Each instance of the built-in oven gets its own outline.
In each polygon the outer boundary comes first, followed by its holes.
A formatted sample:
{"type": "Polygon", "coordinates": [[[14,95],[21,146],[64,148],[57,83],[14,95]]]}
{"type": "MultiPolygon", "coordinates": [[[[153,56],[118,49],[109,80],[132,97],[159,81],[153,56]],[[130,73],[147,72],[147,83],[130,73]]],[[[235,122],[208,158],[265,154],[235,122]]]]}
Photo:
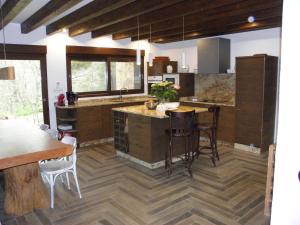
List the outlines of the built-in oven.
{"type": "Polygon", "coordinates": [[[158,76],[148,76],[148,94],[152,93],[151,92],[151,86],[152,84],[162,82],[162,76],[160,75],[156,75],[158,76]]]}
{"type": "Polygon", "coordinates": [[[163,74],[163,81],[167,81],[171,82],[176,85],[180,86],[180,81],[179,74],[163,74]]]}

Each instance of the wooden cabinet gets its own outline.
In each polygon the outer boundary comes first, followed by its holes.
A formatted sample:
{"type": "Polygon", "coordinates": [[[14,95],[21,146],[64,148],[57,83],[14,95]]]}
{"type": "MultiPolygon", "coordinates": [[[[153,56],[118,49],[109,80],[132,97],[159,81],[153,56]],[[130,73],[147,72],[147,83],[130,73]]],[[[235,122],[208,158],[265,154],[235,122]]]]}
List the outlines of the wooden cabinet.
{"type": "Polygon", "coordinates": [[[167,66],[170,65],[173,67],[173,72],[171,73],[177,73],[178,69],[177,61],[160,61],[158,62],[153,62],[153,66],[151,67],[149,67],[149,63],[147,63],[147,71],[148,76],[153,76],[162,75],[163,73],[167,73],[167,66]]]}
{"type": "MultiPolygon", "coordinates": [[[[233,106],[220,106],[219,120],[218,129],[217,139],[223,141],[231,143],[234,143],[235,139],[235,107],[233,106]]],[[[212,117],[211,113],[207,112],[203,113],[200,113],[198,117],[198,122],[201,123],[211,123],[212,121],[212,117]]],[[[191,103],[181,102],[181,105],[187,105],[197,107],[203,107],[207,108],[212,105],[208,104],[200,103],[191,103]]]]}
{"type": "Polygon", "coordinates": [[[56,116],[58,131],[63,132],[67,132],[72,134],[72,136],[76,137],[78,136],[77,121],[77,112],[76,108],[70,107],[71,108],[65,107],[56,107],[56,116]],[[63,130],[58,127],[61,125],[71,125],[72,127],[72,129],[67,130],[63,130]]]}
{"type": "Polygon", "coordinates": [[[254,55],[256,56],[242,57],[237,57],[236,60],[236,134],[235,143],[251,146],[259,148],[263,151],[267,150],[269,145],[274,142],[274,132],[275,120],[276,102],[277,80],[277,74],[278,58],[276,57],[264,55],[254,55]]]}
{"type": "Polygon", "coordinates": [[[72,123],[74,136],[77,137],[78,143],[81,143],[96,140],[113,137],[113,119],[112,108],[134,105],[139,105],[144,103],[144,101],[139,102],[126,102],[115,104],[106,104],[93,106],[73,107],[56,107],[57,123],[58,124],[62,123],[60,122],[61,118],[62,118],[69,123],[72,123]]]}
{"type": "Polygon", "coordinates": [[[185,97],[194,96],[195,91],[194,90],[194,76],[196,76],[192,73],[179,73],[179,78],[180,88],[178,93],[179,95],[179,97],[185,97]]]}

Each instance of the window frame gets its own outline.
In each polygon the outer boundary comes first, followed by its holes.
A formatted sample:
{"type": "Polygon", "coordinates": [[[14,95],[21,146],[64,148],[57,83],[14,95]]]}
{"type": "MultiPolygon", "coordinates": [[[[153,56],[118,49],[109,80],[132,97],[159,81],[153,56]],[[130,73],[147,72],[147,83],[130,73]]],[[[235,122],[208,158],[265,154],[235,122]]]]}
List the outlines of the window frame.
{"type": "MultiPolygon", "coordinates": [[[[72,81],[71,60],[93,61],[91,60],[98,61],[105,61],[107,66],[107,90],[105,91],[81,92],[77,92],[79,97],[79,98],[90,97],[108,96],[117,95],[120,93],[120,90],[111,90],[111,72],[110,63],[119,60],[122,62],[131,61],[135,61],[136,54],[136,50],[131,49],[109,48],[86,47],[84,46],[66,46],[66,52],[67,74],[67,85],[68,91],[72,91],[72,81]]],[[[141,64],[140,68],[141,80],[141,89],[129,89],[128,92],[124,92],[123,95],[131,94],[144,93],[144,57],[145,53],[143,49],[141,52],[141,64]]]]}

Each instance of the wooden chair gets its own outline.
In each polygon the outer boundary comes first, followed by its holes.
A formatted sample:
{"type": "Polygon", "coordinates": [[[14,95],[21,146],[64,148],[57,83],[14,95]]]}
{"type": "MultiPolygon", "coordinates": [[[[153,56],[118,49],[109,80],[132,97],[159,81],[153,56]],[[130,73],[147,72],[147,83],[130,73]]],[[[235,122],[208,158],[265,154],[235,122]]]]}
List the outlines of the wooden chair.
{"type": "Polygon", "coordinates": [[[198,157],[200,153],[201,154],[209,155],[212,161],[214,166],[216,166],[216,159],[219,160],[219,156],[217,146],[217,136],[218,124],[220,108],[219,106],[214,105],[210,107],[209,106],[208,110],[212,115],[212,119],[211,123],[199,123],[197,126],[198,139],[197,140],[197,155],[198,157]],[[202,133],[206,135],[209,139],[209,146],[201,146],[200,142],[200,138],[202,133]]]}
{"type": "Polygon", "coordinates": [[[166,134],[168,135],[169,141],[169,146],[165,154],[165,167],[168,171],[168,176],[170,176],[172,172],[173,159],[174,149],[174,143],[175,139],[183,139],[185,144],[184,149],[184,156],[180,158],[182,159],[190,175],[192,175],[191,167],[194,159],[195,153],[194,143],[195,125],[194,127],[195,121],[195,110],[192,111],[184,112],[180,112],[166,111],[165,114],[169,116],[169,129],[166,130],[166,134]]]}

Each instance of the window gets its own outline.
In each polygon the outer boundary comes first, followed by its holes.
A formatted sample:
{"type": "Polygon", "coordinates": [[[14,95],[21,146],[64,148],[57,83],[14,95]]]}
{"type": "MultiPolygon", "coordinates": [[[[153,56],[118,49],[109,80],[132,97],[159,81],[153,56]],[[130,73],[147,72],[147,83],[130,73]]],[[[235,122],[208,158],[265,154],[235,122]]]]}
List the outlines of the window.
{"type": "Polygon", "coordinates": [[[72,60],[71,62],[72,80],[72,90],[75,92],[85,92],[106,91],[107,89],[107,69],[106,62],[92,61],[86,61],[72,60]]]}
{"type": "Polygon", "coordinates": [[[141,77],[140,71],[140,67],[136,65],[135,59],[134,61],[129,59],[127,61],[121,59],[113,61],[110,62],[111,80],[111,89],[114,90],[119,90],[123,88],[125,88],[129,90],[132,89],[140,89],[141,87],[141,82],[140,75],[141,77]]]}
{"type": "Polygon", "coordinates": [[[141,66],[137,66],[135,60],[136,51],[128,49],[116,49],[87,47],[71,46],[67,46],[67,59],[68,81],[68,90],[70,90],[78,93],[80,98],[81,97],[102,96],[119,94],[119,90],[125,88],[129,91],[123,94],[144,93],[143,70],[143,63],[141,66]]]}

